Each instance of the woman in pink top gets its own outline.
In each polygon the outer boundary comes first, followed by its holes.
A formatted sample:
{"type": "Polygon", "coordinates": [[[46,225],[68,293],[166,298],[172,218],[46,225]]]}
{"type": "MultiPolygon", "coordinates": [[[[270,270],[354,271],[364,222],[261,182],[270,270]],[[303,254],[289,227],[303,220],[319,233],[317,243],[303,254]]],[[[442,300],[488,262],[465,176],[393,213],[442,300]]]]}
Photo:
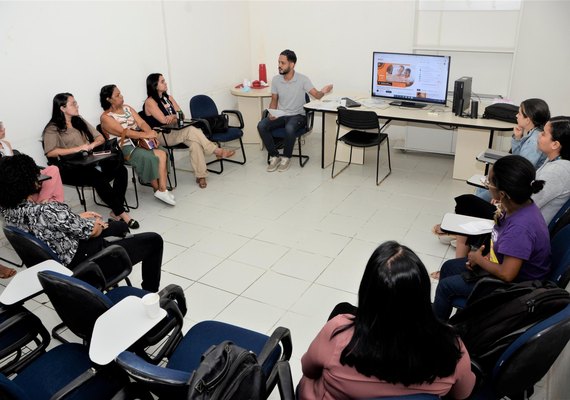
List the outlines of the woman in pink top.
{"type": "Polygon", "coordinates": [[[369,260],[359,289],[358,306],[354,314],[340,314],[330,319],[314,340],[301,360],[303,375],[298,388],[298,398],[303,400],[316,399],[359,399],[427,393],[442,396],[448,394],[454,398],[463,399],[469,396],[475,384],[475,376],[471,371],[469,355],[463,344],[451,327],[439,321],[433,313],[430,300],[430,280],[424,265],[412,250],[393,241],[388,241],[379,246],[369,260]]]}

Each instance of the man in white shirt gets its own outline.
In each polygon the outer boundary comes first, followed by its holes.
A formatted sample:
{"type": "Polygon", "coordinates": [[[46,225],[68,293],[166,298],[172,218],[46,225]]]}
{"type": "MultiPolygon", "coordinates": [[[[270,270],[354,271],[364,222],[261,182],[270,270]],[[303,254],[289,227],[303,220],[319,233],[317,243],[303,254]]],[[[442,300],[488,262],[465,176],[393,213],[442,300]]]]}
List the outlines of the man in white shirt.
{"type": "Polygon", "coordinates": [[[332,90],[333,84],[325,85],[320,91],[315,88],[309,78],[294,71],[297,58],[294,52],[290,50],[284,50],[280,55],[278,61],[279,74],[272,79],[271,86],[272,95],[269,109],[277,109],[283,112],[282,116],[277,117],[270,114],[258,123],[258,130],[263,142],[269,153],[270,161],[266,171],[273,172],[277,170],[281,172],[286,171],[289,167],[297,131],[305,126],[306,122],[304,109],[305,99],[305,93],[309,93],[313,98],[320,99],[332,90]],[[284,139],[284,146],[283,157],[279,156],[272,133],[273,130],[284,127],[287,135],[284,139]]]}

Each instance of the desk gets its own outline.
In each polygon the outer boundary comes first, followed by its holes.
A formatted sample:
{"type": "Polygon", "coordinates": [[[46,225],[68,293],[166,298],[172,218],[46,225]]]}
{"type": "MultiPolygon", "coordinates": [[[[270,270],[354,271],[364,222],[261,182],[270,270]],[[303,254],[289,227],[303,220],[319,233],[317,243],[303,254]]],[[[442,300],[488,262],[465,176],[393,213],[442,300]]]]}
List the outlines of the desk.
{"type": "Polygon", "coordinates": [[[0,303],[7,305],[11,305],[28,299],[43,291],[42,287],[37,276],[37,273],[43,271],[54,271],[68,276],[72,276],[72,271],[54,260],[47,260],[36,265],[19,272],[14,276],[8,285],[0,295],[0,303]]]}
{"type": "Polygon", "coordinates": [[[183,125],[179,126],[177,122],[173,122],[173,123],[160,126],[161,132],[164,133],[163,129],[174,130],[181,130],[196,123],[196,121],[191,121],[184,120],[183,125]]]}
{"type": "MultiPolygon", "coordinates": [[[[351,109],[356,110],[368,110],[376,112],[380,119],[385,119],[387,124],[393,121],[411,122],[438,125],[444,125],[458,128],[457,142],[455,156],[453,178],[458,179],[466,179],[483,168],[476,160],[476,156],[483,150],[492,146],[494,131],[511,131],[514,125],[506,122],[481,118],[473,119],[454,116],[449,106],[444,111],[432,112],[430,106],[426,109],[418,109],[390,106],[386,103],[375,106],[363,106],[351,109]]],[[[337,102],[313,101],[305,105],[305,109],[312,110],[322,113],[321,167],[324,168],[332,163],[336,134],[336,124],[337,102]]],[[[360,102],[370,104],[373,100],[357,100],[360,102]]]]}
{"type": "Polygon", "coordinates": [[[453,234],[470,235],[479,235],[489,233],[492,231],[495,221],[486,219],[451,213],[446,213],[440,226],[442,231],[453,234]]]}
{"type": "Polygon", "coordinates": [[[242,114],[244,119],[244,135],[242,139],[244,143],[251,143],[260,144],[261,142],[257,129],[257,123],[261,120],[262,114],[265,108],[264,103],[264,98],[271,98],[271,90],[269,86],[261,89],[252,89],[246,93],[240,88],[231,88],[231,94],[237,97],[239,110],[242,114]]]}
{"type": "Polygon", "coordinates": [[[134,296],[128,296],[116,304],[99,317],[95,323],[89,349],[89,356],[92,361],[100,365],[106,365],[113,361],[119,354],[127,349],[150,330],[168,314],[162,307],[159,311],[159,316],[155,318],[150,318],[147,314],[141,298],[134,296]]]}
{"type": "Polygon", "coordinates": [[[98,155],[90,154],[86,157],[69,160],[62,159],[61,161],[66,164],[77,166],[88,166],[99,162],[107,159],[114,158],[118,155],[111,153],[107,154],[100,154],[98,155]]]}

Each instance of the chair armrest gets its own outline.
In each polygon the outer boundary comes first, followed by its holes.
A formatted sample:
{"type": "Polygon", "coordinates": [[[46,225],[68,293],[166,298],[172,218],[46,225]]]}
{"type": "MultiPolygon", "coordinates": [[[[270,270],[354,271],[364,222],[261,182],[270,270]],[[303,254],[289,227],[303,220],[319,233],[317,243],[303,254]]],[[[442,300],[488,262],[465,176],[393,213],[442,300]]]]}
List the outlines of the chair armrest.
{"type": "Polygon", "coordinates": [[[183,386],[188,385],[191,377],[191,373],[162,367],[149,363],[133,353],[124,350],[116,359],[117,364],[122,368],[132,377],[136,380],[141,380],[145,382],[157,383],[174,386],[183,386]]]}
{"type": "Polygon", "coordinates": [[[50,400],[57,400],[65,398],[80,387],[85,383],[94,377],[95,377],[98,371],[93,368],[89,368],[89,369],[85,371],[62,388],[53,395],[51,396],[50,400]]]}
{"type": "MultiPolygon", "coordinates": [[[[266,366],[265,364],[269,361],[271,355],[281,346],[282,349],[281,356],[278,361],[287,361],[290,359],[292,352],[292,344],[291,333],[289,329],[282,327],[278,327],[274,331],[266,343],[258,356],[258,361],[262,368],[266,366]]],[[[278,380],[278,373],[277,362],[271,369],[266,381],[267,382],[266,389],[269,394],[273,389],[278,380]]]]}
{"type": "Polygon", "coordinates": [[[205,136],[208,137],[212,135],[212,131],[209,123],[206,119],[194,118],[193,117],[192,121],[195,121],[195,126],[198,128],[202,129],[205,136]]]}
{"type": "Polygon", "coordinates": [[[285,400],[295,400],[295,391],[294,387],[289,363],[288,361],[278,361],[277,365],[278,375],[278,388],[280,395],[280,399],[285,400]]]}
{"type": "Polygon", "coordinates": [[[245,128],[244,127],[244,122],[242,113],[238,110],[234,110],[228,109],[229,110],[224,110],[220,113],[223,114],[232,114],[236,116],[238,118],[239,122],[239,126],[229,126],[241,129],[245,128]]]}
{"type": "Polygon", "coordinates": [[[111,245],[92,256],[80,264],[73,270],[74,276],[91,284],[100,290],[104,290],[117,285],[117,283],[127,278],[132,271],[132,264],[127,252],[124,248],[118,245],[111,245]]]}

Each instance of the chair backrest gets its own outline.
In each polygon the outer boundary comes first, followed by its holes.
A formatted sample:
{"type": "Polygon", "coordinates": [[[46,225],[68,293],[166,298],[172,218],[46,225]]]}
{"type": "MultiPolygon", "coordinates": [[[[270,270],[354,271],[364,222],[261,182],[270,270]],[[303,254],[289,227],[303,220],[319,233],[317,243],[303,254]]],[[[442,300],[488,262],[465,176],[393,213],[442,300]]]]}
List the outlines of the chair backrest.
{"type": "Polygon", "coordinates": [[[509,346],[501,356],[495,365],[492,374],[493,387],[500,396],[521,393],[525,388],[530,388],[546,374],[556,359],[565,347],[570,339],[570,305],[564,309],[530,328],[509,346]]]}
{"type": "Polygon", "coordinates": [[[36,237],[34,235],[14,226],[5,226],[3,230],[6,237],[26,267],[30,267],[47,260],[54,260],[61,263],[61,261],[55,252],[45,243],[36,237]]]}
{"type": "Polygon", "coordinates": [[[570,223],[570,198],[559,210],[552,219],[549,224],[548,227],[551,237],[554,237],[562,228],[570,223]]]}
{"type": "Polygon", "coordinates": [[[371,129],[379,129],[379,121],[378,116],[375,112],[371,111],[357,111],[344,108],[339,108],[338,111],[337,124],[353,129],[364,129],[362,130],[371,129]]]}
{"type": "Polygon", "coordinates": [[[46,294],[53,305],[55,310],[65,325],[76,335],[87,342],[90,340],[93,330],[94,325],[98,317],[110,308],[113,304],[111,300],[93,286],[74,277],[69,277],[53,271],[43,271],[38,273],[39,280],[46,294]]]}
{"type": "Polygon", "coordinates": [[[570,225],[567,225],[559,231],[551,240],[551,250],[552,254],[551,263],[551,272],[549,279],[557,284],[560,288],[565,288],[570,281],[570,225]]]}
{"type": "Polygon", "coordinates": [[[189,103],[190,111],[192,118],[197,119],[202,119],[219,115],[219,113],[215,103],[209,96],[205,95],[196,95],[191,98],[189,103]]]}

